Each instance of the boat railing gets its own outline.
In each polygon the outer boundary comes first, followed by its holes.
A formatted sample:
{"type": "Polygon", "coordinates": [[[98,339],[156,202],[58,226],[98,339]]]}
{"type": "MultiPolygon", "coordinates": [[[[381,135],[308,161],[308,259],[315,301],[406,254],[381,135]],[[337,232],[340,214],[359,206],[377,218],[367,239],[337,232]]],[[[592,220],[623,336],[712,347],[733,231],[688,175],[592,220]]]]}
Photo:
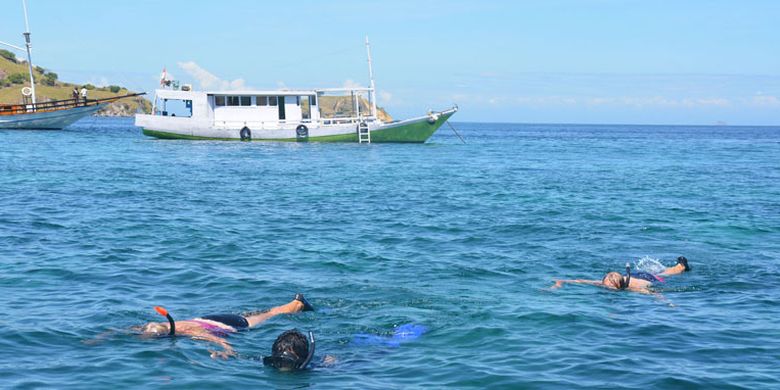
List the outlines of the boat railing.
{"type": "Polygon", "coordinates": [[[74,108],[78,107],[93,106],[115,101],[123,98],[143,95],[143,92],[138,94],[130,94],[121,96],[98,99],[75,99],[55,100],[46,102],[14,104],[6,105],[0,105],[0,115],[10,115],[23,114],[37,112],[54,111],[74,108]]]}
{"type": "Polygon", "coordinates": [[[45,102],[41,102],[33,104],[28,103],[5,105],[0,105],[0,115],[7,115],[22,114],[31,112],[48,111],[71,108],[79,106],[93,105],[96,104],[94,100],[87,100],[86,102],[82,99],[68,99],[66,100],[60,100],[45,102]]]}
{"type": "Polygon", "coordinates": [[[373,122],[375,118],[367,117],[344,117],[342,118],[320,118],[319,122],[311,119],[305,119],[297,121],[276,120],[274,121],[252,121],[230,120],[215,120],[214,127],[221,129],[237,129],[245,127],[252,129],[266,129],[271,130],[290,129],[294,129],[300,124],[307,124],[318,123],[323,126],[332,126],[350,124],[357,124],[363,122],[373,122]]]}
{"type": "Polygon", "coordinates": [[[366,118],[358,117],[334,117],[330,118],[321,118],[321,123],[326,126],[329,125],[356,124],[366,120],[366,118]]]}

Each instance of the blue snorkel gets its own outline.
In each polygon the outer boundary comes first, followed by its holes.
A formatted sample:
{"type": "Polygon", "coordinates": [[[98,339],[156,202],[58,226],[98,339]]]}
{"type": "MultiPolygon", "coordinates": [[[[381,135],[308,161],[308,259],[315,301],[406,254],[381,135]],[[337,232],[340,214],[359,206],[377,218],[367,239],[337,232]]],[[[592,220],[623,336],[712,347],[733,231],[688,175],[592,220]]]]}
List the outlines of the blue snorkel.
{"type": "Polygon", "coordinates": [[[305,369],[311,361],[313,357],[315,350],[315,340],[313,334],[313,332],[309,331],[308,333],[309,337],[308,354],[304,362],[299,365],[298,365],[296,369],[305,369]]]}

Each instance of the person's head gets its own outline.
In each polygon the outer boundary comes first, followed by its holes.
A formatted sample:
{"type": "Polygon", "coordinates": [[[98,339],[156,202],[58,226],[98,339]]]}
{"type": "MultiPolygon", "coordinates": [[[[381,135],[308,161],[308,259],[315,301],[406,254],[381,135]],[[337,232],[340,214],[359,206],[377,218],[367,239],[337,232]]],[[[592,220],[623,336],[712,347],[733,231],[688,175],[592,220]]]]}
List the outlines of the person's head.
{"type": "Polygon", "coordinates": [[[616,272],[610,272],[606,274],[602,280],[602,284],[606,287],[612,289],[616,289],[621,290],[627,287],[626,283],[626,279],[620,273],[616,272]]]}
{"type": "Polygon", "coordinates": [[[284,332],[274,341],[272,348],[272,356],[263,358],[263,363],[285,371],[289,370],[302,369],[307,362],[310,356],[310,346],[306,336],[296,329],[292,329],[284,332]]]}
{"type": "Polygon", "coordinates": [[[155,337],[167,335],[170,329],[168,324],[156,322],[150,322],[140,328],[140,330],[143,336],[151,337],[155,337]]]}
{"type": "Polygon", "coordinates": [[[687,258],[683,256],[679,256],[677,259],[677,264],[682,265],[684,269],[684,271],[690,271],[691,268],[690,267],[688,264],[688,260],[687,258]]]}

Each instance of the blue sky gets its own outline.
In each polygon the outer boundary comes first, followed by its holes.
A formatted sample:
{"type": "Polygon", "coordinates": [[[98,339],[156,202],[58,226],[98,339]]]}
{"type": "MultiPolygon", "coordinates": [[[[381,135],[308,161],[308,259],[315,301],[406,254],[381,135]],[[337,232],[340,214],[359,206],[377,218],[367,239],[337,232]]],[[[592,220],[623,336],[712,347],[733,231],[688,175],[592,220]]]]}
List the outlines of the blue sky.
{"type": "MultiPolygon", "coordinates": [[[[458,121],[573,123],[604,123],[780,125],[780,1],[644,1],[622,0],[469,1],[208,1],[86,0],[76,1],[28,0],[34,48],[33,62],[57,71],[62,80],[100,84],[120,84],[147,91],[154,90],[163,66],[178,79],[211,88],[294,88],[335,87],[356,83],[368,85],[363,36],[370,36],[380,103],[399,119],[457,103],[461,108],[458,121]]],[[[23,20],[20,0],[5,0],[0,18],[0,40],[20,44],[23,20]]]]}

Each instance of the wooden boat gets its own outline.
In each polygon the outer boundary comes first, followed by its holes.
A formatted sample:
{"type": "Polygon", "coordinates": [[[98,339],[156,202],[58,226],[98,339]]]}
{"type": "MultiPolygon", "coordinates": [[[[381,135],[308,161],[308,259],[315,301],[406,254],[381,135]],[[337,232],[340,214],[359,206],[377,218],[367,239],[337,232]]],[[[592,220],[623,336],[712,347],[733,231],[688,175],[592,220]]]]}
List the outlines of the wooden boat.
{"type": "Polygon", "coordinates": [[[6,46],[19,51],[26,51],[30,83],[30,87],[22,88],[22,94],[25,99],[25,103],[19,104],[0,104],[0,129],[61,129],[75,122],[83,117],[90,115],[107,105],[119,99],[143,95],[144,93],[126,95],[100,99],[73,99],[36,102],[35,85],[31,55],[31,44],[26,2],[23,0],[26,31],[23,35],[25,39],[25,48],[0,41],[0,45],[6,46]]]}
{"type": "Polygon", "coordinates": [[[109,104],[120,99],[142,95],[146,93],[137,93],[101,99],[89,99],[85,101],[81,99],[56,100],[38,103],[0,105],[0,129],[62,129],[82,118],[92,114],[109,104]]]}

